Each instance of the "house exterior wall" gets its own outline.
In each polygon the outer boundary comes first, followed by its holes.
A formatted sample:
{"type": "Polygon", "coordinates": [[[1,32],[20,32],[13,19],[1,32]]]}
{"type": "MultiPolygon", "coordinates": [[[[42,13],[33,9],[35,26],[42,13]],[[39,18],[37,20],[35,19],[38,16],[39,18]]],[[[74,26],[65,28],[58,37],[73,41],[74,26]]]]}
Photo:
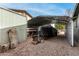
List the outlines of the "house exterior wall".
{"type": "Polygon", "coordinates": [[[68,40],[71,46],[74,46],[74,38],[73,40],[74,37],[73,36],[74,32],[73,29],[74,31],[73,26],[73,21],[71,20],[67,23],[66,28],[66,32],[65,33],[66,37],[68,40]]]}
{"type": "Polygon", "coordinates": [[[4,9],[0,9],[0,44],[3,44],[8,43],[8,36],[7,31],[13,27],[16,28],[17,34],[17,40],[18,42],[22,42],[22,41],[26,40],[27,36],[27,30],[26,32],[27,24],[26,17],[19,15],[15,13],[13,13],[4,9]]]}
{"type": "Polygon", "coordinates": [[[22,25],[25,24],[26,24],[27,21],[25,17],[22,16],[15,13],[9,12],[11,11],[7,11],[5,10],[0,8],[0,29],[9,27],[22,25]]]}
{"type": "Polygon", "coordinates": [[[27,21],[28,20],[32,19],[32,17],[26,13],[24,12],[19,12],[19,10],[15,11],[15,12],[26,17],[27,21]]]}
{"type": "Polygon", "coordinates": [[[74,39],[77,41],[79,41],[79,14],[78,17],[74,22],[74,39]]]}
{"type": "MultiPolygon", "coordinates": [[[[27,36],[26,27],[26,25],[22,25],[18,26],[14,26],[15,29],[16,27],[17,35],[17,39],[18,43],[20,43],[26,40],[27,36]]],[[[0,44],[3,44],[8,43],[8,38],[9,40],[8,35],[7,31],[12,28],[10,26],[9,28],[5,28],[0,30],[0,44]]]]}
{"type": "Polygon", "coordinates": [[[33,18],[29,16],[27,15],[26,14],[27,20],[27,21],[32,19],[33,18]]]}
{"type": "Polygon", "coordinates": [[[79,16],[78,14],[77,22],[78,30],[79,28],[79,16]]]}

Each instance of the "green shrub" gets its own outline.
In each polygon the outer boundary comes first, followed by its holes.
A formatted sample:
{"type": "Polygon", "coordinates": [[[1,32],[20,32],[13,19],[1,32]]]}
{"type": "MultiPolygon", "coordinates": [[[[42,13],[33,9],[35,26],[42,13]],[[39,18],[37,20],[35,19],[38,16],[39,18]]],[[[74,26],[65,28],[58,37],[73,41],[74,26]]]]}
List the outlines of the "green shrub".
{"type": "Polygon", "coordinates": [[[65,25],[63,24],[58,23],[56,24],[55,25],[56,28],[61,30],[65,28],[65,25]]]}

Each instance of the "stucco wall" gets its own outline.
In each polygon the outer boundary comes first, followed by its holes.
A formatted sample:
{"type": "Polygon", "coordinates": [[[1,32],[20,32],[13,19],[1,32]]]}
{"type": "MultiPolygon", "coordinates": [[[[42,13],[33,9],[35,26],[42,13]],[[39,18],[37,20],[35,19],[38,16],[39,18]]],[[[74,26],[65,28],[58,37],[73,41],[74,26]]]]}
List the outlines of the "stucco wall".
{"type": "Polygon", "coordinates": [[[22,41],[26,40],[27,34],[26,27],[27,29],[27,22],[26,17],[25,17],[14,12],[6,9],[0,8],[0,44],[3,44],[8,42],[8,36],[7,32],[10,28],[15,27],[17,31],[17,38],[18,42],[22,42],[22,41]]]}
{"type": "Polygon", "coordinates": [[[0,8],[0,29],[9,27],[22,25],[27,23],[26,22],[26,20],[27,22],[26,17],[19,15],[12,11],[3,9],[0,8]]]}
{"type": "Polygon", "coordinates": [[[77,42],[78,39],[79,42],[79,14],[77,20],[74,21],[74,38],[77,42]]]}
{"type": "Polygon", "coordinates": [[[66,35],[65,33],[67,40],[68,38],[68,42],[69,42],[71,46],[74,46],[74,42],[73,37],[74,39],[73,34],[73,21],[71,20],[67,23],[66,28],[66,35]]]}
{"type": "Polygon", "coordinates": [[[27,19],[27,20],[31,20],[32,18],[30,16],[26,15],[27,19]]]}
{"type": "MultiPolygon", "coordinates": [[[[24,42],[27,38],[27,37],[26,24],[25,25],[17,26],[15,26],[17,33],[17,40],[20,44],[23,40],[24,42]]],[[[0,30],[0,44],[8,43],[8,36],[7,31],[12,28],[10,26],[9,28],[5,28],[0,30]]]]}

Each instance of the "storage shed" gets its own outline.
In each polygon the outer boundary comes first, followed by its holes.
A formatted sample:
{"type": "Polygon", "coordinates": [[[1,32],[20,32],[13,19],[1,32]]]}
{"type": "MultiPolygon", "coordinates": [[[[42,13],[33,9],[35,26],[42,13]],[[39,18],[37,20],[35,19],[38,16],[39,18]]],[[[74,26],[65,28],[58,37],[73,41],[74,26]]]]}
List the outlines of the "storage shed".
{"type": "Polygon", "coordinates": [[[26,40],[27,36],[26,28],[27,26],[27,22],[26,17],[23,16],[17,13],[16,12],[9,9],[3,8],[0,7],[0,45],[3,44],[7,43],[8,41],[8,36],[7,31],[12,28],[14,28],[12,27],[16,28],[17,34],[17,40],[19,43],[26,40]]]}

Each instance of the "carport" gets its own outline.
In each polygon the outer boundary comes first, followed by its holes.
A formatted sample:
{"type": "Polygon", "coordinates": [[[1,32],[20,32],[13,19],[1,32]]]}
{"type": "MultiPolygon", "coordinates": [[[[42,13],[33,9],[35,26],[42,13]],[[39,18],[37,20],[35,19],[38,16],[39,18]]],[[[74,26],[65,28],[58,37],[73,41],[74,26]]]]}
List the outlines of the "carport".
{"type": "MultiPolygon", "coordinates": [[[[76,25],[74,19],[75,21],[79,16],[78,17],[79,11],[79,4],[76,4],[74,11],[72,15],[72,17],[68,16],[38,16],[35,18],[42,17],[43,19],[52,20],[52,22],[51,20],[52,24],[55,24],[60,23],[65,25],[64,31],[65,30],[64,38],[66,38],[66,39],[71,46],[74,46],[75,44],[75,38],[73,37],[77,36],[78,38],[78,35],[75,35],[74,31],[75,32],[74,28],[75,29],[74,25],[75,26],[76,25]]],[[[78,30],[76,28],[77,32],[78,34],[78,30]]],[[[40,23],[42,22],[39,22],[36,24],[40,23]]],[[[36,25],[34,24],[34,26],[38,26],[36,25]]],[[[43,23],[42,25],[44,25],[43,23]]],[[[32,20],[33,20],[33,19],[32,18],[32,20]]],[[[31,21],[31,20],[30,19],[30,21],[31,21]]],[[[38,20],[37,19],[37,21],[38,21],[38,20]]],[[[76,21],[76,22],[77,22],[78,21],[76,21]]],[[[78,25],[78,24],[77,23],[77,25],[78,25]]]]}
{"type": "MultiPolygon", "coordinates": [[[[54,19],[52,23],[56,24],[57,23],[64,24],[65,26],[64,30],[64,34],[61,36],[65,36],[64,37],[71,46],[74,46],[74,27],[73,20],[68,16],[55,16],[53,17],[54,19]]],[[[62,39],[62,38],[61,37],[61,39],[62,39]]]]}
{"type": "Polygon", "coordinates": [[[65,35],[64,39],[65,37],[68,42],[72,47],[75,46],[76,46],[76,45],[79,41],[79,4],[78,2],[75,6],[73,14],[70,16],[53,16],[54,20],[53,19],[53,23],[64,23],[65,25],[65,34],[63,35],[65,35]]]}
{"type": "MultiPolygon", "coordinates": [[[[57,23],[64,24],[65,25],[64,30],[65,32],[64,35],[61,36],[64,36],[65,39],[67,40],[68,43],[70,43],[71,46],[74,46],[74,41],[73,41],[73,22],[72,19],[69,16],[39,16],[35,18],[37,20],[36,18],[40,17],[40,18],[47,19],[47,20],[52,20],[51,23],[49,22],[49,24],[57,24],[57,23]]],[[[35,23],[34,23],[34,26],[35,26],[35,23]]],[[[32,21],[30,20],[30,21],[32,21]]],[[[57,37],[58,38],[58,36],[57,37]]],[[[34,18],[33,18],[34,19],[34,18]]],[[[34,21],[35,22],[35,21],[34,21]]],[[[37,23],[38,24],[38,23],[37,23]]],[[[32,25],[33,25],[33,24],[32,25]]],[[[61,39],[62,39],[62,38],[61,39]]]]}

